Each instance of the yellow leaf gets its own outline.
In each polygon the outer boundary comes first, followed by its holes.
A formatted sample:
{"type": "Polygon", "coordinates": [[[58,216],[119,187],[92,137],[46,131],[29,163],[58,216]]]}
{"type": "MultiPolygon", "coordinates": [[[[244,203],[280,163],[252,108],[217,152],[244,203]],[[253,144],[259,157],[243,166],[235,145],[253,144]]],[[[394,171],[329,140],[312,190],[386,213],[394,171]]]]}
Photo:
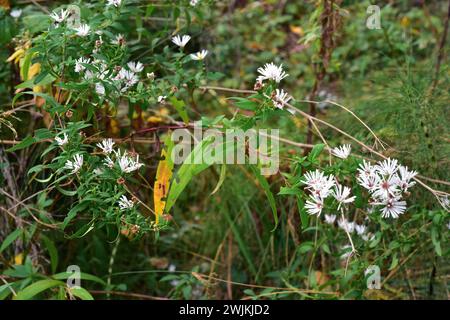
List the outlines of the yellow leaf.
{"type": "Polygon", "coordinates": [[[163,107],[157,111],[156,114],[162,116],[167,116],[169,114],[169,110],[167,108],[163,107]]]}
{"type": "Polygon", "coordinates": [[[166,203],[165,199],[168,193],[168,192],[173,171],[173,164],[170,160],[170,156],[166,150],[167,149],[163,149],[161,153],[162,161],[161,159],[158,165],[154,187],[154,209],[156,217],[155,221],[157,225],[159,221],[159,218],[163,215],[166,203]]]}
{"type": "Polygon", "coordinates": [[[111,133],[115,135],[119,133],[120,131],[119,122],[117,120],[113,119],[111,119],[110,123],[111,133]]]}
{"type": "Polygon", "coordinates": [[[21,253],[17,254],[14,258],[14,264],[17,265],[22,265],[23,263],[23,253],[21,253]]]}
{"type": "Polygon", "coordinates": [[[152,123],[158,123],[163,122],[163,119],[161,117],[155,116],[151,116],[147,118],[147,122],[152,123]]]}
{"type": "Polygon", "coordinates": [[[302,28],[299,26],[289,25],[290,31],[300,36],[303,36],[304,32],[302,28]]]}
{"type": "Polygon", "coordinates": [[[43,92],[43,87],[39,85],[35,86],[33,86],[33,92],[34,92],[38,93],[43,92]]]}
{"type": "Polygon", "coordinates": [[[41,68],[41,67],[40,63],[35,63],[29,68],[28,75],[28,79],[26,80],[30,80],[31,79],[40,72],[41,68]]]}
{"type": "Polygon", "coordinates": [[[410,21],[408,17],[404,16],[401,20],[400,23],[403,28],[407,28],[410,24],[410,21]]]}
{"type": "Polygon", "coordinates": [[[25,51],[24,49],[17,49],[6,61],[6,62],[10,62],[14,60],[14,63],[17,63],[23,55],[24,55],[25,51]]]}

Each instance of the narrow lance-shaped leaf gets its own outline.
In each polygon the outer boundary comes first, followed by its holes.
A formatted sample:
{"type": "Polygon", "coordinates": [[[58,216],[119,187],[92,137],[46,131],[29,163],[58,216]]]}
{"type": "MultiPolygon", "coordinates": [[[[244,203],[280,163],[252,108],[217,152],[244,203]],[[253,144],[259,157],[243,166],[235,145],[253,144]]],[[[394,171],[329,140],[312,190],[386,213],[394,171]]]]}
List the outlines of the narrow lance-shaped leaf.
{"type": "Polygon", "coordinates": [[[173,144],[170,139],[170,134],[166,140],[166,141],[171,143],[165,143],[169,146],[161,151],[161,159],[158,165],[156,175],[154,186],[154,209],[156,217],[155,218],[155,222],[158,223],[160,218],[164,212],[166,204],[166,199],[169,189],[174,165],[171,156],[172,148],[173,144]]]}

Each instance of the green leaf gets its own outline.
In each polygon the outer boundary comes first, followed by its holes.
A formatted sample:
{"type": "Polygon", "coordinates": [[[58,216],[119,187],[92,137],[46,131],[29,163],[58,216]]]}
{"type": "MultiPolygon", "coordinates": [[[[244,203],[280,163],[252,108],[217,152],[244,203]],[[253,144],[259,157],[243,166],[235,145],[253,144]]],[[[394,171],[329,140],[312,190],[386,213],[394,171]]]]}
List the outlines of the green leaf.
{"type": "Polygon", "coordinates": [[[165,211],[169,212],[172,207],[182,192],[194,176],[197,175],[209,167],[213,163],[206,163],[205,161],[201,161],[199,164],[195,163],[196,156],[203,155],[205,150],[212,141],[209,139],[205,139],[198,143],[192,151],[187,157],[177,172],[176,175],[171,184],[165,207],[165,211]]]}
{"type": "Polygon", "coordinates": [[[190,120],[186,109],[186,106],[183,100],[179,100],[175,97],[171,97],[170,100],[172,104],[175,108],[178,113],[182,119],[184,123],[188,124],[190,120]]]}
{"type": "Polygon", "coordinates": [[[45,170],[45,165],[39,164],[41,165],[37,165],[33,167],[29,170],[27,174],[30,175],[32,173],[38,173],[42,171],[44,168],[45,170]]]}
{"type": "Polygon", "coordinates": [[[251,289],[246,289],[243,291],[246,295],[250,296],[254,296],[256,295],[254,291],[251,289]]]}
{"type": "Polygon", "coordinates": [[[431,230],[431,236],[432,242],[434,246],[436,253],[438,256],[442,256],[442,251],[439,238],[438,232],[436,228],[434,226],[431,230]]]}
{"type": "Polygon", "coordinates": [[[76,216],[78,212],[80,212],[84,210],[88,207],[89,202],[82,202],[80,203],[79,203],[70,210],[63,222],[62,226],[61,226],[63,231],[64,230],[72,219],[76,216]]]}
{"type": "Polygon", "coordinates": [[[241,109],[253,111],[257,109],[259,105],[257,102],[249,100],[245,98],[237,97],[232,97],[228,99],[234,100],[236,101],[235,104],[237,107],[241,109]]]}
{"type": "Polygon", "coordinates": [[[85,289],[80,287],[70,288],[70,292],[75,296],[81,299],[82,300],[94,300],[94,299],[90,293],[85,289]]]}
{"type": "Polygon", "coordinates": [[[308,160],[311,162],[314,162],[318,157],[323,150],[325,146],[324,144],[316,144],[311,151],[308,156],[308,160]]]}
{"type": "Polygon", "coordinates": [[[8,149],[7,150],[8,152],[12,152],[26,148],[30,146],[36,142],[36,140],[35,138],[31,136],[28,136],[25,138],[19,143],[8,149]]]}
{"type": "Polygon", "coordinates": [[[303,242],[297,249],[300,254],[304,254],[310,251],[314,248],[314,243],[311,241],[305,241],[307,242],[303,242]]]}
{"type": "Polygon", "coordinates": [[[0,253],[2,252],[10,245],[20,236],[22,229],[16,229],[16,230],[9,234],[5,239],[0,247],[0,253]]]}
{"type": "Polygon", "coordinates": [[[16,300],[28,300],[32,298],[38,294],[48,289],[58,286],[65,286],[65,283],[57,280],[46,279],[48,280],[41,280],[34,283],[28,286],[19,292],[17,294],[13,299],[16,300]]]}
{"type": "Polygon", "coordinates": [[[24,91],[26,92],[21,92],[15,95],[12,101],[13,108],[15,104],[18,99],[22,96],[28,94],[28,95],[32,95],[35,97],[40,97],[44,99],[52,108],[49,110],[52,115],[57,112],[61,112],[65,111],[65,107],[61,105],[51,96],[47,94],[30,91],[24,91]]]}
{"type": "Polygon", "coordinates": [[[56,80],[56,79],[53,75],[46,73],[48,72],[44,72],[40,74],[34,79],[34,85],[46,86],[46,85],[50,84],[56,80]]]}
{"type": "MultiPolygon", "coordinates": [[[[80,278],[81,280],[92,281],[100,284],[104,286],[106,286],[106,282],[104,281],[100,278],[91,274],[81,272],[80,274],[80,278]]],[[[53,279],[60,280],[66,280],[71,276],[73,276],[73,273],[69,272],[62,272],[52,276],[53,279]]]]}
{"type": "Polygon", "coordinates": [[[225,75],[223,73],[219,72],[208,72],[207,77],[210,80],[216,81],[222,79],[225,75]]]}
{"type": "Polygon", "coordinates": [[[219,180],[216,186],[213,191],[212,191],[210,195],[214,195],[220,188],[224,181],[226,176],[226,166],[224,163],[221,167],[221,170],[219,180]]]}
{"type": "Polygon", "coordinates": [[[67,196],[73,196],[77,194],[77,190],[66,190],[58,186],[56,187],[58,191],[67,196]]]}
{"type": "Polygon", "coordinates": [[[58,262],[58,252],[54,242],[47,237],[43,235],[41,235],[43,242],[49,253],[50,258],[51,266],[52,273],[55,273],[57,268],[58,262]]]}
{"type": "Polygon", "coordinates": [[[6,151],[11,152],[23,149],[28,147],[35,143],[48,139],[52,138],[53,134],[47,129],[39,129],[35,131],[34,137],[30,136],[28,136],[21,141],[20,143],[15,145],[6,151]]]}
{"type": "Polygon", "coordinates": [[[270,186],[265,177],[260,174],[259,169],[258,167],[254,165],[250,165],[250,168],[264,190],[265,193],[268,199],[272,212],[275,224],[273,229],[270,231],[274,231],[277,228],[278,224],[278,216],[275,199],[273,194],[271,190],[270,191],[270,186]]]}
{"type": "Polygon", "coordinates": [[[28,80],[28,76],[29,70],[30,67],[33,54],[34,53],[27,52],[23,60],[22,67],[21,65],[20,71],[22,79],[27,80],[28,80]]]}
{"type": "Polygon", "coordinates": [[[302,229],[304,229],[308,228],[309,224],[309,215],[306,210],[305,208],[305,204],[303,200],[300,196],[297,196],[297,206],[299,211],[301,223],[302,223],[302,229]]]}

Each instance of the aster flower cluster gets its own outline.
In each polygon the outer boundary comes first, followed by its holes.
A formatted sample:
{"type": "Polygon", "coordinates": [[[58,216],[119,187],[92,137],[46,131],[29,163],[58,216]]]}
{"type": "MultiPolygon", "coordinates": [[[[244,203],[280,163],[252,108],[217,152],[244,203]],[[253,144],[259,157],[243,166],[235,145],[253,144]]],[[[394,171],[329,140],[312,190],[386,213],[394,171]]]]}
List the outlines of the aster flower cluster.
{"type": "MultiPolygon", "coordinates": [[[[283,69],[282,64],[278,66],[271,62],[272,63],[267,63],[262,67],[258,68],[257,70],[260,75],[256,78],[255,91],[263,87],[266,80],[273,81],[278,84],[283,79],[289,76],[283,69]]],[[[292,98],[289,94],[282,89],[276,89],[272,93],[270,98],[271,98],[274,107],[279,109],[283,109],[286,103],[288,103],[292,98]]]]}
{"type": "MultiPolygon", "coordinates": [[[[62,23],[67,22],[71,14],[69,10],[60,9],[59,14],[57,11],[53,11],[50,15],[50,18],[54,21],[54,25],[57,29],[62,23]]],[[[87,24],[79,24],[81,25],[73,26],[73,30],[77,36],[81,37],[85,37],[89,35],[91,29],[89,25],[87,24]]]]}
{"type": "Polygon", "coordinates": [[[397,218],[406,211],[406,201],[402,200],[403,195],[407,193],[409,188],[415,185],[415,181],[411,180],[417,175],[417,171],[409,171],[407,167],[398,164],[398,160],[389,158],[372,165],[364,160],[358,169],[358,176],[357,180],[360,185],[368,191],[371,197],[371,204],[374,206],[382,206],[381,211],[383,217],[388,217],[397,218]]]}
{"type": "Polygon", "coordinates": [[[326,176],[323,172],[316,170],[315,171],[306,173],[304,177],[304,182],[306,185],[305,189],[310,192],[309,198],[306,202],[305,207],[310,215],[320,215],[324,206],[325,199],[331,196],[338,202],[338,210],[343,210],[344,205],[351,203],[355,200],[355,196],[350,196],[350,188],[342,185],[338,183],[333,175],[326,176]]]}
{"type": "MultiPolygon", "coordinates": [[[[111,169],[117,166],[118,169],[123,173],[131,173],[141,168],[143,164],[139,162],[139,155],[133,155],[125,151],[123,153],[119,150],[114,149],[115,142],[111,138],[105,139],[95,145],[101,150],[101,152],[105,157],[102,164],[111,169]]],[[[83,165],[84,159],[82,154],[77,153],[70,159],[66,161],[64,168],[71,170],[70,174],[74,174],[78,172],[83,165]]],[[[62,147],[68,143],[68,136],[64,132],[63,136],[56,136],[55,141],[57,145],[62,147]]],[[[96,168],[93,173],[100,174],[104,173],[103,168],[96,168]]]]}
{"type": "Polygon", "coordinates": [[[88,81],[91,80],[95,81],[95,90],[97,94],[101,96],[105,94],[105,89],[104,84],[108,84],[116,88],[122,93],[127,91],[139,82],[139,74],[143,71],[144,67],[142,63],[138,61],[131,61],[127,63],[126,67],[121,67],[109,68],[104,60],[94,60],[91,62],[90,58],[81,57],[76,60],[74,70],[77,73],[83,74],[83,78],[88,81]],[[86,68],[86,64],[92,66],[96,71],[86,68]]]}
{"type": "MultiPolygon", "coordinates": [[[[190,40],[192,38],[188,35],[184,35],[180,36],[181,35],[176,35],[170,39],[177,46],[181,48],[179,49],[184,49],[184,48],[190,40]]],[[[201,50],[201,51],[191,54],[190,53],[190,58],[193,60],[200,61],[205,59],[208,54],[208,50],[201,50]]]]}
{"type": "MultiPolygon", "coordinates": [[[[114,149],[115,142],[111,138],[107,138],[96,144],[100,152],[104,157],[102,164],[93,170],[94,175],[100,175],[104,174],[106,168],[119,170],[123,174],[131,173],[140,169],[144,165],[139,162],[139,155],[133,155],[127,152],[123,152],[114,149]]],[[[78,152],[66,161],[63,169],[70,170],[69,174],[74,175],[80,171],[85,163],[85,157],[82,153],[78,152]]],[[[129,200],[124,194],[119,198],[118,204],[120,211],[131,210],[135,205],[135,200],[129,200]]],[[[69,140],[67,133],[63,133],[55,137],[55,143],[62,148],[68,144],[69,140]]],[[[121,180],[124,181],[121,177],[118,182],[121,180]]],[[[89,167],[89,165],[85,165],[85,167],[89,167]]]]}
{"type": "Polygon", "coordinates": [[[96,145],[102,152],[105,156],[103,163],[106,167],[111,168],[115,168],[116,164],[122,173],[130,173],[135,171],[141,168],[143,164],[139,162],[139,155],[134,156],[125,151],[123,153],[119,150],[114,150],[113,146],[115,144],[112,139],[106,139],[96,145]]]}

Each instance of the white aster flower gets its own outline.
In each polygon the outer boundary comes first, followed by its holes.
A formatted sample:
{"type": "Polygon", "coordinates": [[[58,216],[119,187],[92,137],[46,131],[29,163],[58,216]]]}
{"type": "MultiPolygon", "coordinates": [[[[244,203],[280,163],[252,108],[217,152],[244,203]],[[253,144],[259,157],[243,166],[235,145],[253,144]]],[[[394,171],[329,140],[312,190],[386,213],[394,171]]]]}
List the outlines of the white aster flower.
{"type": "Polygon", "coordinates": [[[339,147],[333,148],[331,151],[333,155],[342,159],[347,159],[351,152],[351,145],[349,144],[344,144],[346,145],[342,145],[339,147]]]}
{"type": "Polygon", "coordinates": [[[332,215],[325,214],[325,222],[328,224],[334,224],[334,223],[336,219],[336,215],[332,214],[332,215]]]}
{"type": "Polygon", "coordinates": [[[375,191],[381,181],[381,179],[376,173],[368,175],[360,173],[357,178],[359,184],[366,189],[371,192],[375,191]]]}
{"type": "Polygon", "coordinates": [[[375,236],[375,235],[369,232],[370,233],[362,234],[361,237],[362,239],[367,242],[367,241],[371,241],[374,240],[375,236]]]}
{"type": "Polygon", "coordinates": [[[141,72],[144,68],[143,64],[141,62],[137,61],[138,62],[130,61],[127,65],[131,72],[137,73],[141,72]]]}
{"type": "Polygon", "coordinates": [[[206,55],[207,57],[208,52],[207,50],[203,50],[194,54],[190,54],[191,59],[194,60],[201,60],[205,59],[206,55]]]}
{"type": "Polygon", "coordinates": [[[121,5],[122,0],[107,0],[107,6],[111,6],[118,7],[121,5]]]}
{"type": "Polygon", "coordinates": [[[115,143],[114,142],[111,138],[107,138],[109,139],[103,139],[101,143],[97,143],[97,145],[105,154],[109,154],[113,151],[113,147],[115,143]]]}
{"type": "Polygon", "coordinates": [[[64,21],[69,15],[69,11],[67,10],[61,9],[59,16],[58,13],[55,11],[53,11],[50,15],[50,16],[55,22],[60,23],[64,21]]]}
{"type": "Polygon", "coordinates": [[[77,31],[76,34],[81,37],[84,37],[88,35],[90,30],[90,26],[86,24],[83,24],[73,30],[77,31]]]}
{"type": "Polygon", "coordinates": [[[409,187],[410,187],[414,186],[416,182],[414,181],[409,181],[412,179],[417,175],[417,171],[410,171],[409,172],[408,167],[400,165],[398,168],[399,170],[399,179],[398,184],[400,188],[404,191],[407,191],[409,187]]]}
{"type": "Polygon", "coordinates": [[[366,230],[366,226],[364,225],[355,224],[355,229],[357,233],[357,234],[361,236],[365,234],[366,230]]]}
{"type": "Polygon", "coordinates": [[[339,184],[336,184],[332,192],[333,197],[339,202],[338,209],[339,210],[342,204],[355,202],[354,201],[356,197],[355,196],[349,197],[350,195],[350,188],[339,184]]]}
{"type": "Polygon", "coordinates": [[[314,214],[319,216],[321,214],[323,207],[323,200],[319,197],[315,196],[311,196],[306,202],[305,207],[308,213],[308,214],[312,215],[314,214]]]}
{"type": "Polygon", "coordinates": [[[96,83],[95,86],[95,90],[98,95],[104,95],[105,93],[105,87],[100,83],[96,83]]]}
{"type": "Polygon", "coordinates": [[[363,163],[358,166],[360,167],[356,170],[358,171],[360,175],[364,175],[369,176],[374,175],[376,172],[376,167],[371,165],[370,163],[363,160],[363,163]]]}
{"type": "Polygon", "coordinates": [[[399,190],[398,189],[398,185],[399,179],[397,175],[395,174],[396,175],[387,176],[379,181],[374,190],[372,196],[377,199],[388,199],[388,198],[396,196],[399,190]]]}
{"type": "Polygon", "coordinates": [[[71,174],[73,174],[79,171],[81,168],[83,164],[83,155],[77,154],[73,157],[74,159],[73,161],[69,160],[66,161],[65,166],[66,169],[72,170],[71,174]]]}
{"type": "Polygon", "coordinates": [[[377,203],[377,204],[381,204],[385,206],[381,211],[382,212],[382,216],[383,218],[387,218],[391,217],[394,218],[398,218],[398,216],[404,213],[406,209],[406,202],[402,201],[398,198],[390,198],[385,200],[381,203],[377,203]]]}
{"type": "Polygon", "coordinates": [[[276,89],[276,93],[274,97],[272,99],[274,106],[280,109],[283,109],[284,105],[289,102],[292,98],[292,97],[288,95],[288,93],[283,90],[276,89]]]}
{"type": "Polygon", "coordinates": [[[99,175],[103,174],[104,170],[103,172],[103,169],[99,168],[97,168],[93,170],[93,172],[95,175],[99,175]]]}
{"type": "Polygon", "coordinates": [[[381,162],[380,162],[375,166],[377,171],[382,175],[392,175],[397,171],[398,167],[398,161],[395,159],[391,159],[389,158],[385,160],[381,162]]]}
{"type": "Polygon", "coordinates": [[[124,45],[126,43],[125,38],[123,34],[120,34],[116,35],[115,39],[111,41],[112,44],[119,45],[124,45]]]}
{"type": "Polygon", "coordinates": [[[75,65],[75,72],[79,73],[84,70],[86,69],[84,65],[83,67],[83,64],[89,64],[91,59],[87,58],[80,57],[80,58],[76,60],[75,65]]]}
{"type": "Polygon", "coordinates": [[[86,80],[90,80],[94,78],[94,73],[90,70],[86,70],[86,71],[83,77],[86,80]]]}
{"type": "Polygon", "coordinates": [[[191,38],[189,35],[185,35],[181,36],[179,35],[175,35],[177,36],[172,37],[171,41],[176,45],[180,47],[180,48],[184,48],[191,38]]]}
{"type": "Polygon", "coordinates": [[[104,163],[107,167],[112,168],[114,167],[114,161],[108,156],[104,159],[104,163]]]}
{"type": "Polygon", "coordinates": [[[20,17],[22,13],[22,10],[20,9],[13,9],[12,11],[11,9],[10,16],[16,19],[20,17]]]}
{"type": "Polygon", "coordinates": [[[174,264],[170,264],[168,268],[169,273],[170,272],[174,272],[176,270],[176,266],[174,264]]]}
{"type": "Polygon", "coordinates": [[[137,155],[136,159],[134,159],[126,153],[125,151],[123,155],[120,154],[120,149],[116,154],[118,161],[119,166],[122,172],[126,173],[130,173],[138,169],[143,166],[143,164],[139,162],[139,155],[137,155]]]}
{"type": "Polygon", "coordinates": [[[349,234],[354,232],[355,227],[355,223],[354,222],[350,222],[343,216],[338,220],[338,224],[339,228],[340,228],[345,231],[349,233],[349,234]]]}
{"type": "Polygon", "coordinates": [[[118,200],[119,207],[121,211],[126,210],[133,208],[134,204],[135,203],[131,200],[128,200],[126,196],[124,195],[123,194],[120,198],[119,202],[118,200]]]}
{"type": "Polygon", "coordinates": [[[62,146],[68,143],[68,137],[66,133],[63,133],[63,137],[61,138],[57,136],[56,135],[55,140],[59,146],[62,146]]]}
{"type": "Polygon", "coordinates": [[[261,82],[268,79],[269,80],[273,80],[277,82],[278,83],[283,79],[289,75],[287,74],[283,71],[282,64],[280,66],[276,66],[273,62],[265,64],[264,67],[262,67],[258,68],[257,70],[261,75],[257,77],[257,82],[261,82]]]}
{"type": "Polygon", "coordinates": [[[201,0],[191,0],[190,3],[191,6],[196,6],[199,2],[201,0]]]}
{"type": "Polygon", "coordinates": [[[310,171],[305,173],[304,177],[306,181],[304,181],[307,186],[306,188],[312,192],[314,196],[318,196],[324,199],[330,194],[331,190],[335,183],[333,175],[327,176],[326,177],[323,173],[316,169],[314,172],[310,171]]]}
{"type": "Polygon", "coordinates": [[[315,171],[310,171],[306,172],[304,176],[307,186],[313,188],[311,189],[316,189],[320,186],[322,182],[325,178],[324,173],[316,169],[315,171]]]}
{"type": "Polygon", "coordinates": [[[122,68],[116,78],[114,79],[123,81],[125,86],[124,87],[122,90],[123,91],[127,90],[127,89],[135,84],[139,81],[139,78],[134,72],[126,70],[127,69],[122,68]]]}

